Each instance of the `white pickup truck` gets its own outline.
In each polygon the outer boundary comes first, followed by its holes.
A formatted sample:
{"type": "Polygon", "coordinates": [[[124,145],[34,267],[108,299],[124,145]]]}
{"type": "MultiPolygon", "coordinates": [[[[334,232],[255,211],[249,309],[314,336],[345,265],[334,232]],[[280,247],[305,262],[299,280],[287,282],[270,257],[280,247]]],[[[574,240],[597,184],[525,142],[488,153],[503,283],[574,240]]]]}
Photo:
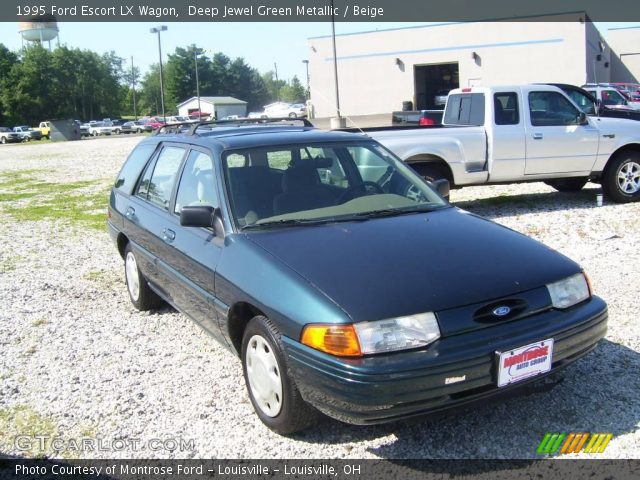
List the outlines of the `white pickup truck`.
{"type": "Polygon", "coordinates": [[[452,90],[447,101],[442,125],[423,127],[385,127],[364,129],[367,134],[387,147],[426,178],[432,180],[447,178],[453,187],[490,184],[543,181],[560,191],[578,191],[589,181],[600,183],[606,195],[613,201],[623,203],[640,199],[640,129],[637,122],[616,118],[588,117],[557,87],[542,85],[471,87],[452,90]]]}

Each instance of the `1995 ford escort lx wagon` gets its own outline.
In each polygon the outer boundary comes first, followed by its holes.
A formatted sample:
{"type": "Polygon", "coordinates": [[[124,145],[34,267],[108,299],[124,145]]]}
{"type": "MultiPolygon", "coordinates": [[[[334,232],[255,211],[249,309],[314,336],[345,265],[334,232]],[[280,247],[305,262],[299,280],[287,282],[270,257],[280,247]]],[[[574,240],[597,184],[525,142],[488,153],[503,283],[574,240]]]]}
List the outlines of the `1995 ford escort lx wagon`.
{"type": "Polygon", "coordinates": [[[249,396],[259,419],[275,431],[286,435],[310,426],[320,412],[348,423],[371,424],[435,413],[521,389],[588,353],[606,333],[607,309],[605,302],[593,294],[581,266],[530,238],[450,205],[441,195],[449,193],[446,179],[429,185],[383,146],[363,134],[320,131],[305,123],[213,123],[172,128],[141,141],[126,160],[111,192],[108,227],[123,259],[126,283],[133,306],[144,311],[165,301],[187,315],[241,359],[249,396]]]}

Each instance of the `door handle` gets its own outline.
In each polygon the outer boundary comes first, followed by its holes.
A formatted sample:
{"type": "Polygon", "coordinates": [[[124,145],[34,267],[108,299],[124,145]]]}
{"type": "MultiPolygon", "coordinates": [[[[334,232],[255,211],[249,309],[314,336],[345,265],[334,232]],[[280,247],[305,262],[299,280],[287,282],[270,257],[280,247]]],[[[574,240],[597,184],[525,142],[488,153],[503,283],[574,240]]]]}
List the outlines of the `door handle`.
{"type": "Polygon", "coordinates": [[[170,229],[164,229],[162,233],[162,237],[165,242],[167,243],[171,243],[175,240],[175,236],[176,236],[174,231],[170,229]]]}
{"type": "Polygon", "coordinates": [[[543,134],[541,133],[534,133],[533,135],[533,139],[536,140],[543,139],[543,134]]]}
{"type": "Polygon", "coordinates": [[[135,217],[135,210],[133,207],[129,206],[126,210],[125,213],[125,217],[128,217],[126,218],[131,219],[135,217]]]}

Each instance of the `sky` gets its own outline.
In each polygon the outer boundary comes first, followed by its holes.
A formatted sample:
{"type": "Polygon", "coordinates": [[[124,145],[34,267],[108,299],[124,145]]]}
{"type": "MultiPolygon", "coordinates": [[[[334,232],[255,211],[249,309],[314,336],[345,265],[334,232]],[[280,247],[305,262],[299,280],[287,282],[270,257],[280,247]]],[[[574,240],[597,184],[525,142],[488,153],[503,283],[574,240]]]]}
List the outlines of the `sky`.
{"type": "MultiPolygon", "coordinates": [[[[221,52],[233,58],[242,56],[250,66],[257,68],[262,73],[273,69],[276,63],[279,79],[289,79],[296,75],[304,83],[306,72],[302,60],[308,58],[307,41],[309,37],[331,35],[331,24],[327,22],[237,23],[162,23],[168,26],[168,30],[162,33],[163,60],[178,47],[194,44],[203,49],[208,57],[214,52],[221,52]]],[[[113,50],[119,56],[130,62],[132,56],[135,65],[144,73],[150,65],[158,62],[157,35],[148,32],[159,23],[88,23],[60,23],[59,42],[71,48],[89,49],[101,53],[113,50]]],[[[421,25],[426,22],[403,23],[377,22],[352,23],[336,22],[336,34],[421,25]]],[[[22,45],[17,23],[0,23],[0,42],[13,50],[18,50],[22,45]]],[[[636,23],[594,23],[606,39],[607,29],[640,25],[636,23]]]]}

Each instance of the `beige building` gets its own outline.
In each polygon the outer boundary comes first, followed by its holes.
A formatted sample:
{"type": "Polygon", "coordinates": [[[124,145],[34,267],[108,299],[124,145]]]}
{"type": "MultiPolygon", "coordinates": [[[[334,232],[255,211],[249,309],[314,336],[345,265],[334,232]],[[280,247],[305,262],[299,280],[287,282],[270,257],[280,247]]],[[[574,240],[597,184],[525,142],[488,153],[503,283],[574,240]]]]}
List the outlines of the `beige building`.
{"type": "Polygon", "coordinates": [[[612,50],[611,63],[612,68],[611,75],[611,81],[617,82],[634,83],[640,83],[640,27],[635,27],[608,29],[608,43],[612,50]]]}
{"type": "MultiPolygon", "coordinates": [[[[460,86],[517,84],[540,82],[555,82],[581,85],[588,82],[610,82],[610,50],[596,28],[582,12],[553,17],[540,17],[543,21],[452,23],[365,32],[336,36],[337,61],[341,110],[344,116],[386,113],[401,109],[404,101],[411,101],[415,109],[441,109],[434,98],[441,92],[460,86]]],[[[336,115],[332,41],[331,36],[309,38],[309,60],[311,97],[316,117],[327,117],[336,115]]]]}

